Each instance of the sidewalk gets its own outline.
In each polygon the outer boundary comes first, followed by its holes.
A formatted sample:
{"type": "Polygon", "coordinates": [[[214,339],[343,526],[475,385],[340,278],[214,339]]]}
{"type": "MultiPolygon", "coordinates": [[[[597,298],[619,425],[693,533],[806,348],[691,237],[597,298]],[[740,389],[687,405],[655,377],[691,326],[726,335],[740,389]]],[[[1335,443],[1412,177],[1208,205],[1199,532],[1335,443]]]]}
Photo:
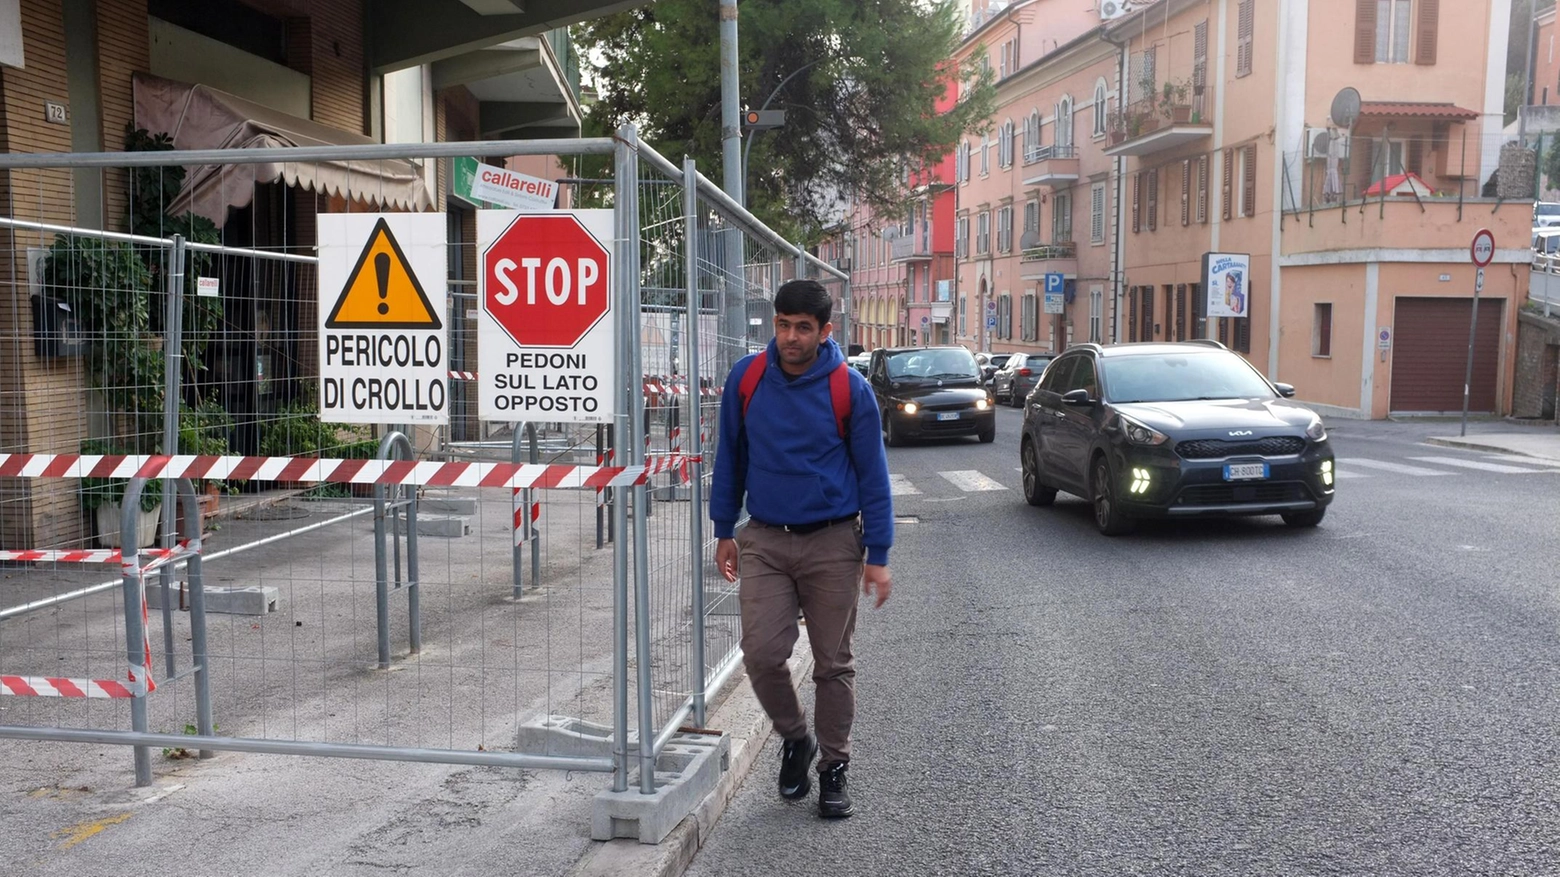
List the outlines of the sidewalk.
{"type": "Polygon", "coordinates": [[[1425,442],[1433,445],[1536,458],[1560,467],[1560,426],[1551,424],[1520,427],[1509,431],[1493,432],[1481,432],[1464,436],[1428,437],[1425,442]]]}

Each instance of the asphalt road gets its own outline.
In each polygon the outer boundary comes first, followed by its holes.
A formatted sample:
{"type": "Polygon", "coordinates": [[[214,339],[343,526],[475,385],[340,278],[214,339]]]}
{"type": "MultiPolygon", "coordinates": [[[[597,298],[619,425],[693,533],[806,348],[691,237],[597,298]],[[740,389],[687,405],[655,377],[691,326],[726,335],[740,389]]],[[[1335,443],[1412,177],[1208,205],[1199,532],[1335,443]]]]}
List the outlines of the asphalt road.
{"type": "Polygon", "coordinates": [[[1339,422],[1332,428],[1341,477],[1338,499],[1319,529],[1294,532],[1274,518],[1152,525],[1117,540],[1097,535],[1084,502],[1064,495],[1052,509],[1031,509],[1022,500],[1017,467],[1018,411],[1001,410],[996,444],[968,440],[890,450],[890,471],[916,492],[896,497],[896,513],[917,519],[901,525],[891,562],[898,586],[887,608],[863,611],[857,641],[859,706],[850,779],[858,814],[840,823],[818,820],[814,801],[786,803],[773,790],[779,750],[774,739],[688,872],[695,877],[819,875],[1560,875],[1560,695],[1560,473],[1537,464],[1418,444],[1446,425],[1339,422]]]}

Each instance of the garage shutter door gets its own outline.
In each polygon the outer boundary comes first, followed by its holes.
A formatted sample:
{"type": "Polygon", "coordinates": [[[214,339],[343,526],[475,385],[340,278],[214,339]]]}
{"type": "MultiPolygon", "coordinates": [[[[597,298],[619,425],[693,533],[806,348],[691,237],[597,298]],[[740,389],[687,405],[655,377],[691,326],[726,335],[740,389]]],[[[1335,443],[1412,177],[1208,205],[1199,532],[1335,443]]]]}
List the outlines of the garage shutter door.
{"type": "MultiPolygon", "coordinates": [[[[1459,298],[1397,298],[1390,405],[1392,412],[1461,412],[1472,299],[1459,298]]],[[[1481,299],[1469,403],[1470,411],[1491,412],[1495,409],[1503,299],[1481,299]]]]}

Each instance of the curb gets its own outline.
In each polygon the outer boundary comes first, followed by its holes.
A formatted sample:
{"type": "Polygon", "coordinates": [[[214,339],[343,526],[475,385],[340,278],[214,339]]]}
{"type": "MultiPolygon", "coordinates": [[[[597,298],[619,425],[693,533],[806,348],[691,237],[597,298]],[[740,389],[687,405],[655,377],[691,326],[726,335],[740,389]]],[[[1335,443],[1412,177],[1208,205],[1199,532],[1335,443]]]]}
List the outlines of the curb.
{"type": "Polygon", "coordinates": [[[1553,463],[1560,463],[1560,461],[1504,446],[1459,438],[1448,438],[1428,437],[1423,441],[1429,445],[1529,457],[1537,461],[1553,463]]]}
{"type": "MultiPolygon", "coordinates": [[[[571,877],[678,877],[686,870],[755,765],[772,731],[772,725],[749,686],[745,674],[733,674],[734,683],[720,705],[710,716],[708,724],[730,736],[732,741],[729,765],[714,790],[657,845],[642,844],[629,838],[599,843],[570,871],[571,877]]],[[[800,625],[799,637],[791,661],[793,683],[798,685],[810,676],[814,662],[805,625],[800,625]]]]}

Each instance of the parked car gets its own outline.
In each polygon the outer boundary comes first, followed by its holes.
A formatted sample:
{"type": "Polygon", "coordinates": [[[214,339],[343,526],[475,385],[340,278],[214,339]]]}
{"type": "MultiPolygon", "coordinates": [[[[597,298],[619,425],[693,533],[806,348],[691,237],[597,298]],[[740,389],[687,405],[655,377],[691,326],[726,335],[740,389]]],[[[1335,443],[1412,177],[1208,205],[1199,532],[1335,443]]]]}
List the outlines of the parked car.
{"type": "Polygon", "coordinates": [[[1546,229],[1535,228],[1533,232],[1532,247],[1535,256],[1543,256],[1552,257],[1560,255],[1560,228],[1546,229]]]}
{"type": "Polygon", "coordinates": [[[975,435],[983,443],[993,442],[995,435],[995,405],[980,383],[981,374],[973,356],[965,347],[951,347],[880,348],[872,352],[868,376],[883,418],[883,429],[887,445],[897,446],[914,439],[975,435]]]}
{"type": "Polygon", "coordinates": [[[1213,515],[1280,515],[1290,527],[1311,527],[1320,523],[1334,497],[1334,457],[1322,418],[1293,400],[1294,387],[1271,383],[1249,363],[1217,342],[1205,340],[1162,344],[1077,345],[1052,362],[1026,406],[1019,446],[1024,497],[1031,506],[1049,506],[1061,490],[1092,502],[1096,527],[1107,536],[1128,532],[1138,518],[1213,515]]]}
{"type": "Polygon", "coordinates": [[[1013,353],[993,376],[991,389],[994,399],[1019,408],[1040,379],[1041,373],[1054,357],[1052,353],[1013,353]]]}
{"type": "Polygon", "coordinates": [[[871,355],[865,352],[848,357],[848,363],[865,377],[868,373],[871,355]]]}
{"type": "Polygon", "coordinates": [[[1011,357],[1012,353],[994,353],[987,355],[987,359],[982,365],[983,386],[987,388],[988,392],[992,389],[995,372],[1004,366],[1011,357]]]}
{"type": "Polygon", "coordinates": [[[1536,229],[1560,226],[1560,202],[1536,202],[1534,206],[1534,216],[1532,225],[1536,229]]]}

